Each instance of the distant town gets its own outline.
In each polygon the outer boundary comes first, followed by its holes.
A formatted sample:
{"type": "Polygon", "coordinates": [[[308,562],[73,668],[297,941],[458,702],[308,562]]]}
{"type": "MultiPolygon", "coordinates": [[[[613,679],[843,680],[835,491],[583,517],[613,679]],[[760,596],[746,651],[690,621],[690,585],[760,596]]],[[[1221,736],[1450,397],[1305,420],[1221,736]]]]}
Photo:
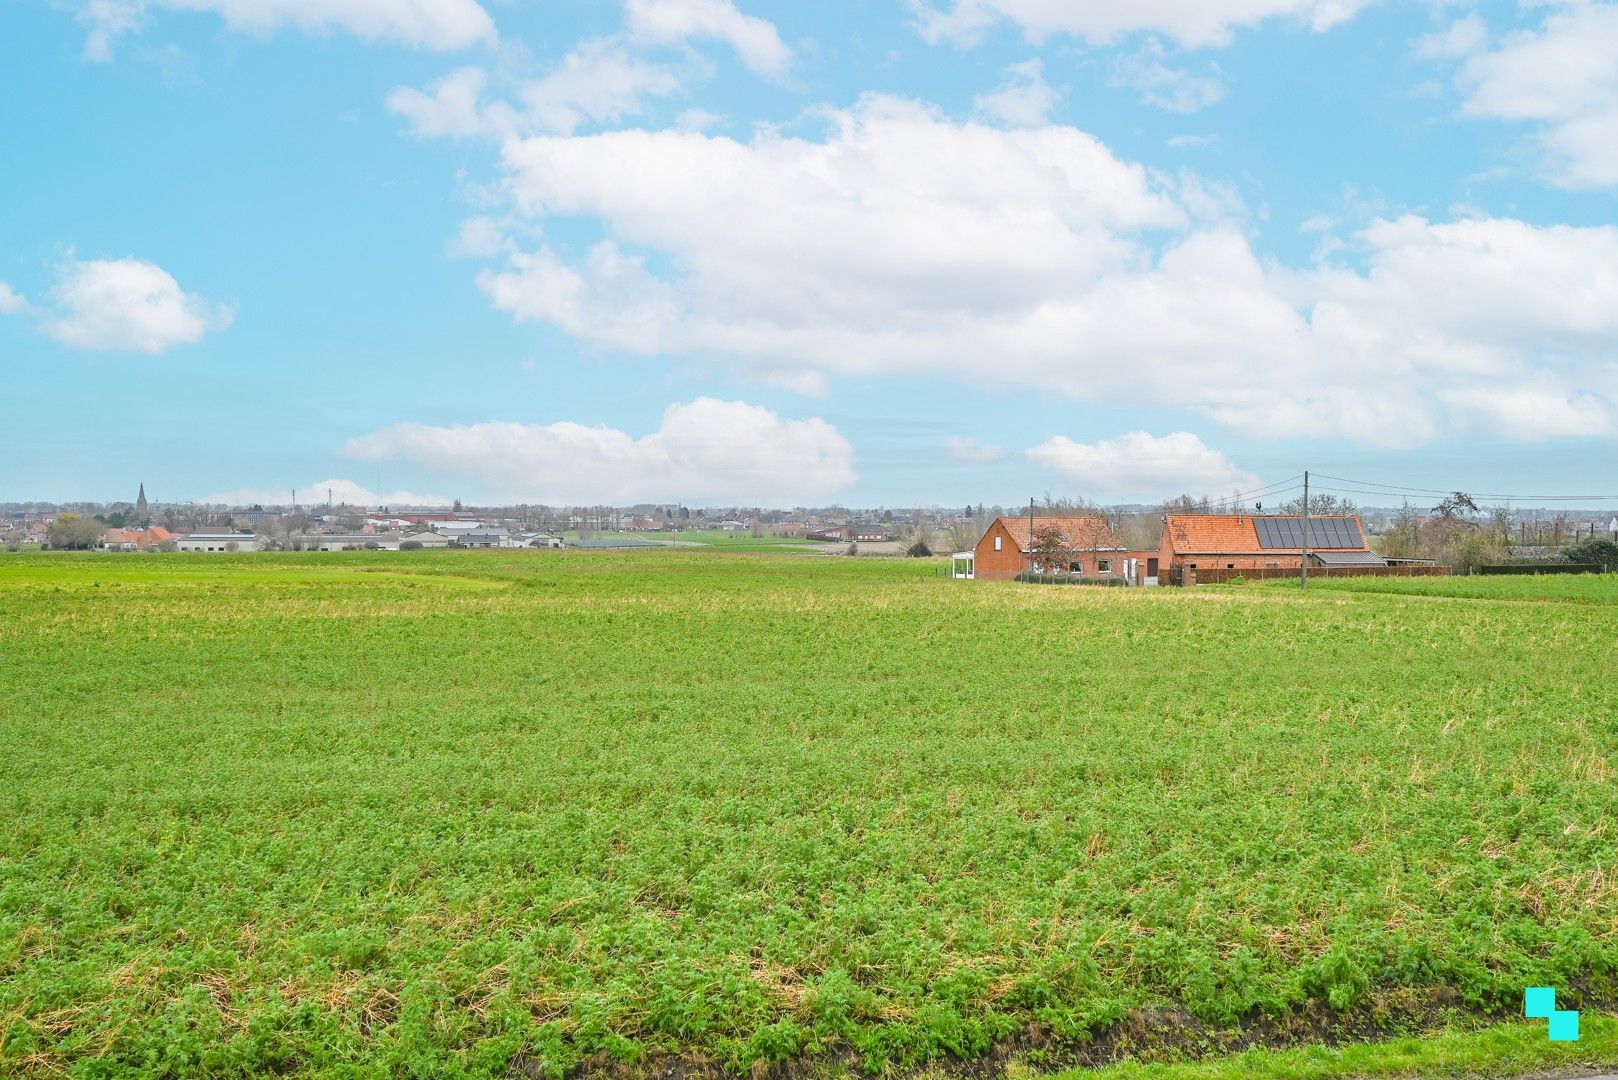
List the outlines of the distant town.
{"type": "Polygon", "coordinates": [[[1551,566],[1572,562],[1604,570],[1618,564],[1618,514],[1611,509],[1519,508],[1486,505],[1462,492],[1393,506],[1359,506],[1343,495],[1324,493],[1308,498],[1315,550],[1295,526],[1288,533],[1266,524],[1304,514],[1301,495],[1265,511],[1262,500],[1181,496],[1161,503],[1107,506],[1050,496],[1019,504],[853,508],[841,506],[779,508],[658,504],[571,506],[363,506],[331,501],[317,504],[226,506],[150,499],[143,481],[130,501],[0,503],[0,545],[7,550],[44,549],[132,553],[171,552],[199,554],[467,549],[613,549],[760,545],[821,555],[911,557],[950,556],[954,577],[995,578],[1056,574],[1098,583],[1140,584],[1229,577],[1296,573],[1305,562],[1326,573],[1389,572],[1373,568],[1443,568],[1446,573],[1516,565],[1551,566]]]}

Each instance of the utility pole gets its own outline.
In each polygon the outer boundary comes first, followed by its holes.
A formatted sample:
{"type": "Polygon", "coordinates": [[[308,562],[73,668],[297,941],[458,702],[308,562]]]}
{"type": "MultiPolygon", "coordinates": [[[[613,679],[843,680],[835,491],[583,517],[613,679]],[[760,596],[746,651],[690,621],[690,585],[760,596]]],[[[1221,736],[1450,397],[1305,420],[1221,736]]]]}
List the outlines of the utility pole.
{"type": "Polygon", "coordinates": [[[1028,516],[1029,524],[1028,557],[1029,573],[1032,578],[1034,571],[1034,522],[1035,500],[1031,497],[1029,501],[1029,512],[1028,516]]]}
{"type": "Polygon", "coordinates": [[[1302,559],[1301,564],[1301,588],[1306,590],[1308,582],[1309,556],[1310,524],[1309,512],[1310,508],[1309,499],[1309,471],[1304,472],[1303,493],[1302,559]]]}

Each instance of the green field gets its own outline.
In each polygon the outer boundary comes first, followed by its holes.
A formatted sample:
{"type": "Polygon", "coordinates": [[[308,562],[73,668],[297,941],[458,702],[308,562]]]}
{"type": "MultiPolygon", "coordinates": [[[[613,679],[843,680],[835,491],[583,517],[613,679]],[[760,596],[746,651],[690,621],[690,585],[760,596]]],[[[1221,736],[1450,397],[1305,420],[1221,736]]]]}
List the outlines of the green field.
{"type": "MultiPolygon", "coordinates": [[[[1588,1009],[1618,998],[1618,578],[1517,579],[1150,590],[1061,589],[941,579],[930,562],[679,552],[411,552],[192,557],[0,554],[0,1074],[100,1076],[560,1076],[572,1071],[759,1070],[784,1062],[780,1074],[1056,1067],[1079,1061],[1197,1056],[1255,1039],[1275,1045],[1441,1027],[1465,1063],[1555,1064],[1555,1047],[1524,1057],[1524,1037],[1466,1036],[1468,1024],[1510,1019],[1526,985],[1554,985],[1588,1009]]],[[[1242,1071],[1312,1076],[1281,1052],[1242,1071]]]]}

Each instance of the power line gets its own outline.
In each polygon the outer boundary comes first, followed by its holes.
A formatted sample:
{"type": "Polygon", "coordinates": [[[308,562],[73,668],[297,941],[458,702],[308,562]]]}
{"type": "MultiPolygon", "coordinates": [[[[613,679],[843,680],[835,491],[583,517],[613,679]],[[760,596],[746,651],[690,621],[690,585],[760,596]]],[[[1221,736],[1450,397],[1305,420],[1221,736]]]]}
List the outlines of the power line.
{"type": "Polygon", "coordinates": [[[1276,493],[1271,489],[1282,489],[1289,490],[1298,486],[1298,482],[1302,479],[1302,473],[1291,478],[1247,492],[1238,492],[1228,497],[1231,501],[1276,493]]]}
{"type": "MultiPolygon", "coordinates": [[[[1352,491],[1357,493],[1387,495],[1404,493],[1438,497],[1447,497],[1460,489],[1439,490],[1351,479],[1316,473],[1312,475],[1322,479],[1333,480],[1355,487],[1334,489],[1352,491]]],[[[1510,494],[1479,492],[1466,492],[1476,498],[1497,499],[1512,501],[1544,501],[1548,502],[1575,501],[1608,502],[1618,500],[1618,495],[1564,495],[1510,494]]]]}

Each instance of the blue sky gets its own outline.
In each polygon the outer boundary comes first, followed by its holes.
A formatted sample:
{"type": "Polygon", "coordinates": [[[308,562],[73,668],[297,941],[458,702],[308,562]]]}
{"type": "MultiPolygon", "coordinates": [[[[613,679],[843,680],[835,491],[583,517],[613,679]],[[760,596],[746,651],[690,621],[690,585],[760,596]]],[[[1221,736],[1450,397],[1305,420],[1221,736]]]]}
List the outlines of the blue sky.
{"type": "Polygon", "coordinates": [[[456,496],[470,501],[904,504],[1006,502],[1048,493],[1115,501],[1248,489],[1310,470],[1387,482],[1527,494],[1618,491],[1618,3],[1382,3],[1365,0],[903,0],[805,5],[744,0],[10,0],[0,13],[0,136],[8,164],[0,173],[0,420],[13,448],[0,472],[0,499],[128,498],[140,480],[158,499],[269,499],[328,486],[363,500],[456,496]]]}

